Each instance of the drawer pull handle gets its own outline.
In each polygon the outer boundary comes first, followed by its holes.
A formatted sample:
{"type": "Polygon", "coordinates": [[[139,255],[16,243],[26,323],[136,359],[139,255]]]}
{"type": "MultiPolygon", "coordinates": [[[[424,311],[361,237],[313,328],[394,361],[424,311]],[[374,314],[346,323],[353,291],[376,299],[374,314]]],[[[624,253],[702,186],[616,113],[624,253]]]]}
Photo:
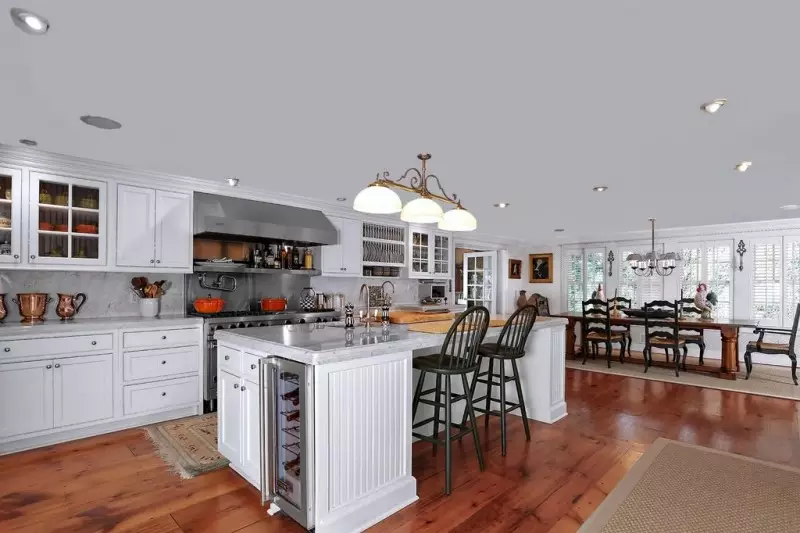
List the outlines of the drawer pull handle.
{"type": "Polygon", "coordinates": [[[242,386],[240,390],[243,392],[247,389],[246,388],[245,386],[242,386]]]}
{"type": "Polygon", "coordinates": [[[239,384],[237,382],[235,385],[234,383],[234,388],[237,389],[239,388],[239,384]]]}
{"type": "Polygon", "coordinates": [[[5,352],[10,352],[11,348],[10,350],[10,347],[7,347],[5,348],[4,349],[5,352]]]}
{"type": "Polygon", "coordinates": [[[255,370],[257,366],[256,364],[251,364],[250,367],[253,370],[255,370]]]}
{"type": "Polygon", "coordinates": [[[224,355],[224,358],[226,361],[230,359],[230,356],[226,355],[225,357],[224,355]]]}
{"type": "Polygon", "coordinates": [[[47,366],[46,364],[46,369],[51,369],[52,367],[52,365],[48,364],[47,366]]]}
{"type": "Polygon", "coordinates": [[[97,345],[97,341],[93,341],[95,340],[91,341],[91,345],[97,345]]]}
{"type": "Polygon", "coordinates": [[[60,368],[60,366],[62,365],[58,364],[53,365],[56,367],[54,368],[60,368]]]}
{"type": "Polygon", "coordinates": [[[166,364],[166,360],[162,360],[161,364],[164,365],[166,364]]]}
{"type": "Polygon", "coordinates": [[[167,393],[166,392],[162,392],[161,395],[163,397],[165,397],[167,393]]]}

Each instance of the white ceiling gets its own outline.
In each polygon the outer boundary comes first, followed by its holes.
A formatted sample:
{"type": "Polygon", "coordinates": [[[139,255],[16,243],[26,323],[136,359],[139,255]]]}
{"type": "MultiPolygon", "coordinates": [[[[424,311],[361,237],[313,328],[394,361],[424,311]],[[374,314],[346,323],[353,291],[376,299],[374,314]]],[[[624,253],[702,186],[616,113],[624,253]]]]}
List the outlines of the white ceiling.
{"type": "Polygon", "coordinates": [[[36,139],[43,150],[201,178],[239,177],[243,184],[335,202],[340,195],[350,199],[380,171],[388,168],[394,177],[413,165],[420,150],[433,153],[429,168],[479,218],[479,232],[541,242],[602,238],[628,230],[647,230],[647,217],[655,216],[660,228],[783,218],[793,215],[778,206],[800,202],[800,136],[799,1],[733,2],[726,0],[652,2],[625,0],[558,2],[329,2],[197,1],[4,0],[0,16],[1,142],[16,144],[19,138],[36,139]],[[13,26],[7,11],[14,6],[28,8],[48,18],[52,28],[44,38],[27,35],[13,26]],[[78,122],[83,114],[104,115],[124,123],[119,131],[100,131],[78,122]],[[714,117],[698,110],[702,102],[727,97],[730,103],[714,117]],[[732,170],[740,160],[754,161],[747,174],[732,170]],[[609,185],[608,193],[593,193],[593,185],[609,185]],[[504,211],[491,206],[501,201],[512,202],[504,211]],[[557,237],[552,230],[561,226],[568,230],[557,237]]]}

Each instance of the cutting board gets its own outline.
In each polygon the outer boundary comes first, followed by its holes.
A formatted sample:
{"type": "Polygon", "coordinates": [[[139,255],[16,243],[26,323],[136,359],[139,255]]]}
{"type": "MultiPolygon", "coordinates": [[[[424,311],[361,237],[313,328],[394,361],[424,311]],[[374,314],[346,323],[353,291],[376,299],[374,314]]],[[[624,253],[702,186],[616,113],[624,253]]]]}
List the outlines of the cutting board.
{"type": "MultiPolygon", "coordinates": [[[[452,320],[444,320],[442,321],[423,323],[417,323],[409,325],[408,330],[409,331],[428,333],[444,334],[448,332],[454,321],[452,320]]],[[[489,327],[502,327],[506,322],[506,318],[494,318],[490,320],[489,327]]]]}
{"type": "Polygon", "coordinates": [[[396,324],[411,324],[431,322],[442,321],[446,321],[450,324],[455,317],[455,314],[451,313],[425,313],[409,311],[390,311],[390,322],[396,324]]]}

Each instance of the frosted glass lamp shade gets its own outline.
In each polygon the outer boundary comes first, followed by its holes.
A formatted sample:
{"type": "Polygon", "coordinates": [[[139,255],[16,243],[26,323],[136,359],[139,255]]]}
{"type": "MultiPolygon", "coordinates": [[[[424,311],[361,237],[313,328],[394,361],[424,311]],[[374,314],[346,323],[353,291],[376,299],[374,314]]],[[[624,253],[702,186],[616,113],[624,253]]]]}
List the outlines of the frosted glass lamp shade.
{"type": "Polygon", "coordinates": [[[420,197],[409,202],[402,208],[401,215],[401,220],[412,223],[435,223],[440,221],[444,214],[440,205],[429,198],[420,197]]]}
{"type": "Polygon", "coordinates": [[[477,227],[477,219],[469,212],[462,208],[456,208],[445,213],[441,220],[439,221],[438,226],[439,229],[447,231],[474,231],[477,227]]]}
{"type": "Polygon", "coordinates": [[[402,202],[397,193],[387,187],[380,185],[372,185],[367,187],[358,193],[353,202],[353,209],[360,212],[374,214],[393,214],[401,211],[402,207],[402,202]]]}

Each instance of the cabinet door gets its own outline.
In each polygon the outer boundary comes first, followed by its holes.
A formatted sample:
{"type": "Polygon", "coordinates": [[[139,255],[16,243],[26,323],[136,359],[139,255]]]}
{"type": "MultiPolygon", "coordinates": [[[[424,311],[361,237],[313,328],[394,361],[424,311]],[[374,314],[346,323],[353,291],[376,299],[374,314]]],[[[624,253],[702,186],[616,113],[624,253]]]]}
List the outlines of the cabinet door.
{"type": "Polygon", "coordinates": [[[155,218],[156,192],[152,189],[119,185],[117,191],[117,223],[116,262],[117,266],[152,267],[155,260],[155,218]]]}
{"type": "Polygon", "coordinates": [[[435,233],[432,238],[433,273],[435,277],[449,278],[451,274],[451,247],[452,239],[449,234],[435,233]]]}
{"type": "Polygon", "coordinates": [[[191,200],[191,194],[162,191],[156,191],[156,267],[162,267],[191,269],[192,263],[193,224],[191,200]]]}
{"type": "Polygon", "coordinates": [[[37,361],[32,362],[0,364],[0,439],[17,435],[50,429],[53,427],[53,361],[37,361]]]}
{"type": "Polygon", "coordinates": [[[106,265],[106,182],[34,172],[30,172],[29,225],[29,263],[34,264],[87,265],[106,265]]]}
{"type": "Polygon", "coordinates": [[[342,263],[343,273],[355,276],[361,276],[361,271],[362,245],[361,241],[362,235],[362,222],[358,220],[348,219],[342,219],[339,235],[342,251],[342,263]]]}
{"type": "Polygon", "coordinates": [[[218,448],[220,453],[233,463],[240,464],[241,456],[242,421],[242,409],[243,395],[240,390],[240,378],[220,370],[217,388],[218,392],[218,448]]]}
{"type": "Polygon", "coordinates": [[[432,272],[431,261],[432,237],[429,232],[413,228],[409,228],[409,277],[414,278],[428,278],[432,272]]]}
{"type": "Polygon", "coordinates": [[[53,406],[54,412],[54,426],[59,427],[106,419],[113,417],[113,385],[112,354],[57,359],[53,360],[54,380],[53,386],[54,396],[53,406]]]}
{"type": "Polygon", "coordinates": [[[20,264],[21,260],[21,239],[22,211],[21,170],[0,167],[0,263],[20,264]]]}
{"type": "Polygon", "coordinates": [[[241,469],[253,480],[260,481],[260,463],[261,459],[260,448],[259,403],[259,396],[258,385],[244,379],[240,388],[243,397],[241,417],[242,423],[241,460],[241,469]]]}
{"type": "Polygon", "coordinates": [[[321,246],[321,268],[323,274],[335,274],[339,275],[344,273],[343,266],[343,249],[342,236],[343,234],[342,227],[344,219],[337,217],[329,217],[330,221],[337,231],[337,239],[340,244],[334,245],[321,246]]]}

